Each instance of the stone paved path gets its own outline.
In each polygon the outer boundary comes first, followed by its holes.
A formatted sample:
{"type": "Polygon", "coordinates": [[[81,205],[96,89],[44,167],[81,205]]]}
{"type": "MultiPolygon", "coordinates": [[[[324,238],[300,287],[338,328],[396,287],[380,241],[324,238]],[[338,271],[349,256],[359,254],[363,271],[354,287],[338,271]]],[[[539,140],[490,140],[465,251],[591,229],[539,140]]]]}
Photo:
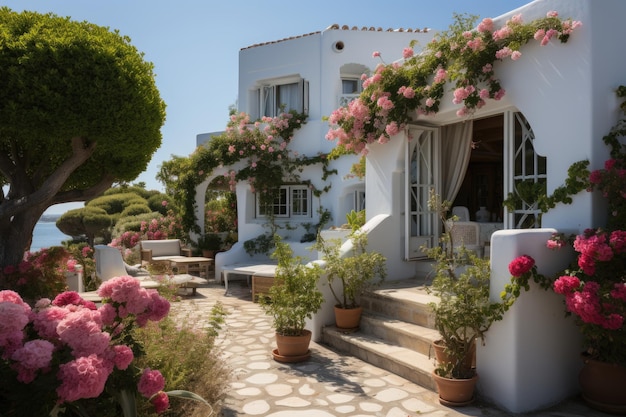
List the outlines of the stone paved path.
{"type": "MultiPolygon", "coordinates": [[[[439,404],[437,394],[382,369],[370,365],[354,357],[342,355],[322,345],[311,342],[311,357],[308,361],[296,364],[285,364],[274,361],[270,352],[275,348],[274,334],[270,318],[266,316],[259,305],[251,302],[250,292],[245,283],[234,282],[229,296],[225,296],[222,285],[212,284],[198,289],[196,296],[183,297],[183,302],[174,304],[174,311],[186,310],[199,314],[209,311],[218,300],[229,314],[219,337],[219,345],[232,372],[232,381],[223,405],[221,416],[304,417],[333,417],[346,416],[355,417],[378,416],[388,417],[499,416],[513,415],[477,402],[471,406],[459,408],[448,408],[439,404]]],[[[578,399],[572,399],[552,409],[535,413],[523,414],[528,417],[566,417],[589,416],[598,417],[607,415],[590,409],[578,399]]]]}

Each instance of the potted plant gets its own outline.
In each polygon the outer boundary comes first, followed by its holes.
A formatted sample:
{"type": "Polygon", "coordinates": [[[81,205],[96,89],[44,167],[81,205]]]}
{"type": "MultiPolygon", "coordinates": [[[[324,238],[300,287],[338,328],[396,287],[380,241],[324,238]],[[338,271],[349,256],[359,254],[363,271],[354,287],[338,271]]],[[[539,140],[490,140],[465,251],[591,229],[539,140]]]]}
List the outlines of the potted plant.
{"type": "Polygon", "coordinates": [[[318,283],[321,272],[320,266],[316,264],[304,264],[301,257],[294,257],[293,252],[289,245],[283,242],[279,236],[275,234],[274,241],[276,247],[271,256],[278,262],[275,274],[275,284],[269,290],[268,297],[262,297],[259,301],[265,312],[272,316],[276,335],[277,348],[272,352],[275,360],[283,362],[296,362],[306,360],[310,356],[309,347],[312,331],[305,329],[305,321],[321,308],[323,301],[323,296],[318,287],[318,283]]]}
{"type": "Polygon", "coordinates": [[[335,301],[335,319],[337,327],[344,330],[354,330],[358,328],[363,307],[358,303],[358,298],[365,292],[380,285],[386,277],[386,258],[380,253],[367,250],[367,234],[354,227],[349,236],[351,246],[346,253],[342,252],[343,242],[337,239],[327,242],[320,235],[318,238],[317,247],[322,253],[322,260],[326,262],[325,271],[330,289],[335,301]],[[333,286],[336,281],[340,284],[338,289],[333,286]]]}
{"type": "MultiPolygon", "coordinates": [[[[494,302],[490,300],[489,282],[491,273],[489,260],[477,256],[474,252],[466,250],[462,245],[459,250],[452,247],[449,234],[444,233],[441,246],[430,248],[422,248],[430,258],[434,260],[434,277],[429,289],[432,294],[438,297],[439,301],[430,304],[435,317],[435,327],[441,338],[434,343],[435,351],[441,350],[444,355],[438,355],[437,366],[433,373],[433,377],[438,387],[440,402],[445,405],[458,406],[467,404],[473,401],[474,389],[478,376],[474,365],[475,345],[477,340],[483,341],[485,334],[494,322],[502,319],[504,313],[514,300],[514,294],[506,297],[500,302],[494,302]]],[[[450,206],[449,202],[441,203],[438,196],[431,195],[429,203],[430,209],[436,211],[444,223],[450,206]]]]}
{"type": "Polygon", "coordinates": [[[215,258],[215,253],[222,249],[222,239],[219,234],[215,233],[208,233],[203,235],[198,238],[197,246],[200,251],[202,251],[202,256],[208,258],[215,258]]]}

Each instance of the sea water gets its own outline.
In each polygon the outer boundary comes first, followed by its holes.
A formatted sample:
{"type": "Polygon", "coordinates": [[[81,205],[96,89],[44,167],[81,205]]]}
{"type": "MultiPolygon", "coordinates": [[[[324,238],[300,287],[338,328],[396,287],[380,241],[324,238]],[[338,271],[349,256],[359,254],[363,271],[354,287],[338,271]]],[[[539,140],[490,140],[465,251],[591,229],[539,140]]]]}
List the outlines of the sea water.
{"type": "Polygon", "coordinates": [[[57,227],[55,222],[44,221],[37,222],[33,232],[33,238],[31,246],[31,252],[37,251],[43,248],[54,246],[61,246],[63,241],[71,239],[71,237],[61,232],[57,227]]]}

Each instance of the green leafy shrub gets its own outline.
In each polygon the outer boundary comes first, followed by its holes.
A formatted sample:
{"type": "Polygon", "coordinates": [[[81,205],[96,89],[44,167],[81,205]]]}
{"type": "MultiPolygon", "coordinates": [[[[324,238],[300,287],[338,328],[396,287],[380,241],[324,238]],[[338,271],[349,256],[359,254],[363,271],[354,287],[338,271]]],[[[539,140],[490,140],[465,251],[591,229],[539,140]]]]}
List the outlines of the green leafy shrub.
{"type": "MultiPolygon", "coordinates": [[[[219,354],[218,349],[215,345],[215,339],[226,314],[221,303],[216,303],[211,311],[207,324],[203,329],[199,321],[207,319],[193,310],[185,316],[172,319],[172,313],[165,319],[158,323],[150,323],[146,327],[137,330],[137,338],[144,344],[146,355],[141,358],[141,366],[159,369],[166,381],[165,391],[182,389],[191,391],[199,395],[211,404],[212,410],[203,403],[171,398],[170,409],[162,416],[173,417],[200,417],[211,415],[211,411],[218,412],[219,405],[228,387],[229,379],[229,372],[219,354]]],[[[141,416],[151,416],[148,410],[142,410],[141,416]]]]}

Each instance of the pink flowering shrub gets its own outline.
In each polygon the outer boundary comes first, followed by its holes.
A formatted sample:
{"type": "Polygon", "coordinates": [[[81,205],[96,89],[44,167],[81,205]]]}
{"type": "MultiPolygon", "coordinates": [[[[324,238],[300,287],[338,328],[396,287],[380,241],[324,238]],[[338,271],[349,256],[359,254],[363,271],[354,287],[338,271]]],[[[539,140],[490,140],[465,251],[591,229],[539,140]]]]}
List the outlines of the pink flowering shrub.
{"type": "Polygon", "coordinates": [[[576,266],[572,271],[557,278],[553,286],[555,292],[564,296],[566,311],[573,315],[583,335],[587,352],[599,360],[626,366],[626,321],[626,231],[616,230],[610,232],[600,229],[589,229],[574,238],[573,246],[577,253],[576,266]]]}
{"type": "MultiPolygon", "coordinates": [[[[183,238],[186,236],[181,223],[181,219],[171,210],[169,210],[167,215],[162,217],[153,219],[149,222],[142,222],[140,232],[140,239],[155,240],[183,238]]],[[[132,241],[138,237],[134,236],[128,244],[132,244],[132,241]]],[[[132,246],[124,246],[127,247],[134,247],[132,246]]]]}
{"type": "Polygon", "coordinates": [[[17,265],[10,265],[0,268],[0,288],[14,290],[27,300],[34,300],[43,297],[53,297],[67,289],[67,284],[65,272],[73,270],[76,264],[69,251],[62,246],[55,246],[35,252],[28,252],[24,255],[24,259],[17,265]]]}
{"type": "MultiPolygon", "coordinates": [[[[626,366],[626,266],[626,147],[621,140],[626,134],[626,120],[623,116],[603,139],[604,143],[610,148],[610,158],[604,164],[604,168],[589,172],[585,169],[576,175],[581,178],[576,182],[587,186],[587,191],[598,193],[606,199],[608,209],[606,226],[602,228],[588,229],[577,235],[566,238],[561,234],[554,234],[545,245],[550,249],[559,250],[571,244],[577,255],[570,268],[558,274],[554,280],[538,274],[533,260],[533,267],[529,270],[523,265],[530,265],[518,257],[511,264],[511,274],[523,285],[531,277],[545,288],[551,288],[554,292],[563,296],[567,315],[573,316],[581,332],[586,353],[600,361],[626,366]],[[586,183],[584,176],[585,172],[588,176],[586,183]]],[[[626,87],[620,86],[617,90],[618,97],[626,99],[626,87]]],[[[626,113],[626,101],[622,101],[621,110],[626,113]]]]}
{"type": "Polygon", "coordinates": [[[0,376],[4,385],[0,389],[0,409],[16,416],[48,415],[65,407],[71,410],[82,410],[92,415],[121,415],[116,393],[127,392],[136,402],[137,393],[146,398],[142,401],[153,404],[155,411],[162,412],[168,408],[169,400],[164,392],[165,380],[158,370],[141,370],[131,365],[143,352],[143,347],[134,340],[134,329],[145,326],[150,321],[157,322],[168,315],[170,304],[154,290],[141,288],[138,280],[127,275],[106,281],[97,292],[104,299],[101,307],[83,299],[76,292],[64,292],[52,300],[40,299],[32,309],[16,292],[9,290],[0,291],[0,376]]]}
{"type": "MultiPolygon", "coordinates": [[[[452,87],[452,102],[463,106],[456,112],[459,117],[470,115],[485,105],[488,99],[499,100],[504,96],[505,92],[494,72],[493,62],[505,60],[517,61],[524,58],[520,49],[524,44],[533,41],[546,46],[553,38],[566,43],[571,33],[582,23],[569,19],[561,20],[556,12],[550,10],[545,17],[525,24],[521,15],[514,16],[501,27],[496,29],[493,19],[486,18],[474,29],[475,18],[459,16],[449,30],[437,35],[420,54],[414,54],[413,44],[402,51],[403,63],[379,64],[372,75],[363,77],[364,92],[346,106],[333,111],[329,118],[330,128],[326,136],[328,140],[336,140],[339,147],[348,151],[364,155],[366,151],[366,145],[374,142],[385,143],[418,115],[433,115],[437,113],[449,83],[452,87]]],[[[380,58],[380,52],[372,55],[380,58]]]]}

